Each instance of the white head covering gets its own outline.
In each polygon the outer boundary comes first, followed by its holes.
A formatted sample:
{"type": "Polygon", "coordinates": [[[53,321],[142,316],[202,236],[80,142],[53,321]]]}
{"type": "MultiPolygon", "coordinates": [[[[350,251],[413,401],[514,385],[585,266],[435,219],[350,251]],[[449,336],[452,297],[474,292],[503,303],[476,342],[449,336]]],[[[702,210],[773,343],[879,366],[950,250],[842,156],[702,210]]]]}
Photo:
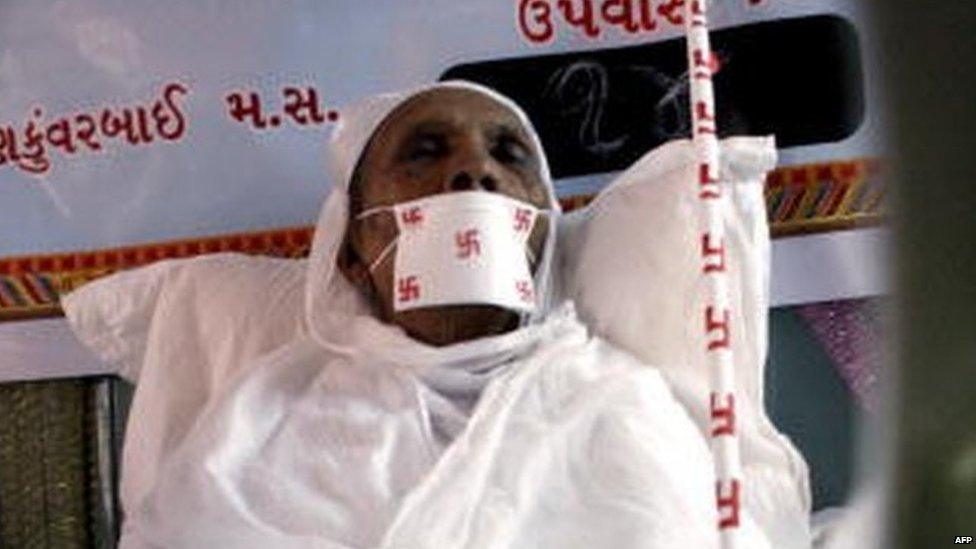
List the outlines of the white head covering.
{"type": "Polygon", "coordinates": [[[486,87],[462,81],[452,81],[421,87],[410,91],[377,95],[345,108],[328,145],[330,166],[333,177],[333,188],[323,207],[314,236],[306,285],[306,317],[311,336],[321,345],[342,353],[379,355],[394,361],[408,361],[416,363],[445,363],[503,357],[516,352],[537,338],[538,324],[547,316],[551,302],[551,272],[559,210],[543,148],[536,132],[524,112],[511,100],[486,87]],[[547,189],[550,215],[547,238],[535,281],[539,301],[537,309],[528,320],[528,325],[508,333],[437,348],[414,340],[397,327],[386,324],[375,318],[365,298],[337,269],[337,259],[348,223],[349,203],[348,189],[353,173],[373,134],[390,113],[414,96],[435,89],[463,89],[482,94],[511,110],[518,118],[530,138],[539,158],[540,177],[547,189]]]}

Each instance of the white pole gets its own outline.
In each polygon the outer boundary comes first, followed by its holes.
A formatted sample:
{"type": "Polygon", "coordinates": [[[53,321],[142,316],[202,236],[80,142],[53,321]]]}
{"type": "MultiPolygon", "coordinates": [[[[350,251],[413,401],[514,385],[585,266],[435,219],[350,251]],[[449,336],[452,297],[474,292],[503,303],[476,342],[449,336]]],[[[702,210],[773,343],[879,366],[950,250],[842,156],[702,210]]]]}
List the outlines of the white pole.
{"type": "Polygon", "coordinates": [[[705,300],[700,322],[704,333],[702,352],[706,353],[710,380],[710,436],[715,465],[718,520],[717,524],[723,549],[739,548],[740,514],[743,490],[738,440],[737,408],[731,332],[737,328],[732,325],[729,294],[728,267],[722,209],[728,190],[720,184],[720,151],[717,133],[712,75],[714,66],[708,31],[707,0],[685,0],[685,22],[687,35],[693,138],[697,162],[697,192],[701,206],[700,210],[702,231],[699,252],[702,259],[701,275],[705,277],[705,300]]]}

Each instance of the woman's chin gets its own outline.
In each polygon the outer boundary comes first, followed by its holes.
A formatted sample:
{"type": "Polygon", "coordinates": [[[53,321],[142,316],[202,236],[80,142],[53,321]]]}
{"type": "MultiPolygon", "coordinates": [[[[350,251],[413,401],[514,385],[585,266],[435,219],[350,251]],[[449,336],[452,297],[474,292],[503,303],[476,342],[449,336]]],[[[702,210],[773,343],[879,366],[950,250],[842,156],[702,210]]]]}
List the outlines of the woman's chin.
{"type": "Polygon", "coordinates": [[[433,307],[393,313],[393,322],[402,327],[409,336],[421,342],[434,346],[444,346],[500,334],[517,329],[519,322],[519,315],[513,311],[492,305],[454,305],[433,307]]]}

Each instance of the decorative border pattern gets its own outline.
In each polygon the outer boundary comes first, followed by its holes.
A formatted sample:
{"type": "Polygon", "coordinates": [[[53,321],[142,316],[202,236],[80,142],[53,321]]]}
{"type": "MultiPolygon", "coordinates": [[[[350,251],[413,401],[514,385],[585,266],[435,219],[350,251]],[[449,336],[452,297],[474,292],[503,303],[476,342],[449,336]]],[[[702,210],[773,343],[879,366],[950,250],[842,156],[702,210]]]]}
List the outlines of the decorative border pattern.
{"type": "Polygon", "coordinates": [[[185,258],[212,253],[232,252],[290,258],[307,257],[311,244],[313,227],[294,227],[275,230],[219,236],[92,251],[49,255],[15,257],[0,259],[0,321],[57,315],[61,313],[57,297],[87,282],[123,270],[143,266],[166,259],[185,258]]]}
{"type": "MultiPolygon", "coordinates": [[[[310,250],[313,228],[306,226],[140,245],[84,252],[0,258],[0,321],[60,315],[59,296],[87,282],[117,271],[147,265],[161,260],[191,257],[211,253],[232,252],[290,258],[306,257],[310,250]]],[[[879,224],[883,219],[885,188],[880,177],[880,162],[874,159],[857,160],[780,168],[770,173],[766,182],[765,199],[773,238],[879,224]]],[[[565,211],[581,208],[590,202],[594,195],[578,195],[559,200],[565,211]]]]}
{"type": "Polygon", "coordinates": [[[826,231],[878,224],[884,219],[883,210],[886,187],[882,178],[882,164],[877,158],[780,168],[770,173],[766,181],[765,198],[772,236],[777,237],[826,231]]]}

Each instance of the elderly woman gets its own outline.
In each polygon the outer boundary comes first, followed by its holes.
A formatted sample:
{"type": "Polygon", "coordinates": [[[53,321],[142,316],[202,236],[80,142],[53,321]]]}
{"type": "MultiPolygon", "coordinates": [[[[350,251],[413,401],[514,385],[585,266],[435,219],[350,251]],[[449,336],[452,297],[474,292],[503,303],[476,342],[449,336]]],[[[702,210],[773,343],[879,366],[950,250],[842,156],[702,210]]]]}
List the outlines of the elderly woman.
{"type": "MultiPolygon", "coordinates": [[[[706,440],[656,370],[587,331],[569,302],[558,302],[551,279],[559,211],[542,148],[526,116],[511,101],[486,88],[464,83],[444,83],[404,94],[380,96],[346,110],[330,144],[337,179],[319,220],[305,278],[304,315],[297,337],[239,365],[182,408],[156,409],[154,417],[181,414],[180,427],[167,427],[165,445],[150,440],[140,422],[154,421],[136,398],[127,441],[123,493],[126,515],[122,547],[521,548],[717,547],[713,467],[706,440]]],[[[746,547],[808,547],[805,531],[776,538],[744,508],[739,517],[746,547]]],[[[71,317],[87,302],[83,290],[65,302],[71,317]]]]}

